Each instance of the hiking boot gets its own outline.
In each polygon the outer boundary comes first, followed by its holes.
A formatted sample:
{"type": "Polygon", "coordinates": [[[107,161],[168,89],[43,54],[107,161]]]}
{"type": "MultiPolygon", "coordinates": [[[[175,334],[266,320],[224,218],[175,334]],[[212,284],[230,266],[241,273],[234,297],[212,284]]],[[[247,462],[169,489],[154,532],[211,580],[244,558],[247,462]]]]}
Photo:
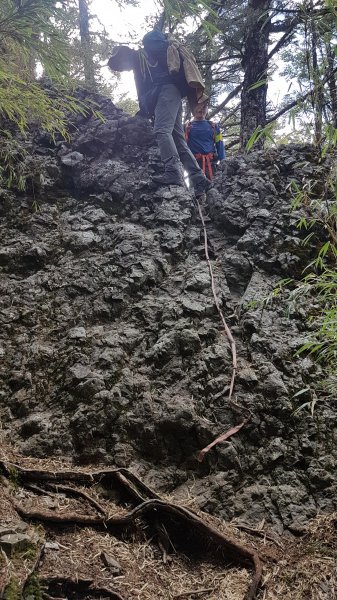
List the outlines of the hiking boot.
{"type": "Polygon", "coordinates": [[[205,194],[211,189],[213,184],[212,183],[209,179],[205,178],[199,182],[194,186],[194,192],[196,199],[204,194],[205,194]]]}
{"type": "Polygon", "coordinates": [[[162,175],[154,176],[153,175],[152,180],[155,184],[164,186],[173,185],[184,186],[184,183],[180,175],[180,173],[167,171],[162,175]]]}
{"type": "Polygon", "coordinates": [[[152,180],[155,184],[164,186],[169,185],[173,185],[184,186],[184,180],[183,176],[182,165],[178,157],[173,156],[168,159],[164,160],[165,173],[162,175],[152,177],[152,180]]]}

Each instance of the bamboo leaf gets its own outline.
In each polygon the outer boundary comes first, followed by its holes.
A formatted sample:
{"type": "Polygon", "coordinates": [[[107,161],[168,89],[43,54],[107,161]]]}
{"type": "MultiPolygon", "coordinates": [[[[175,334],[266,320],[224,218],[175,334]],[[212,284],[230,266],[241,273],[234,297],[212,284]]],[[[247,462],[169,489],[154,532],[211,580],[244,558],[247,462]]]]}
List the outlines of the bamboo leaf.
{"type": "Polygon", "coordinates": [[[248,89],[250,91],[257,89],[263,86],[267,85],[268,81],[267,79],[263,79],[265,80],[260,80],[250,86],[248,89]]]}

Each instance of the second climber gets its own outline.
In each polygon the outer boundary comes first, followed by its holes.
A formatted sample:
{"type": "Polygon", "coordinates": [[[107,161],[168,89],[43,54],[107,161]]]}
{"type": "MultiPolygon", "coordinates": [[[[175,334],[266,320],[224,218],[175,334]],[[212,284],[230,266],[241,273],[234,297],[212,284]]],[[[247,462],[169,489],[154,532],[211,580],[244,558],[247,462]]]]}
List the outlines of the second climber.
{"type": "Polygon", "coordinates": [[[195,157],[199,165],[208,179],[212,179],[218,163],[225,159],[225,151],[222,134],[219,125],[212,121],[206,119],[207,111],[207,103],[196,105],[193,113],[194,119],[185,124],[185,137],[189,148],[195,157]]]}

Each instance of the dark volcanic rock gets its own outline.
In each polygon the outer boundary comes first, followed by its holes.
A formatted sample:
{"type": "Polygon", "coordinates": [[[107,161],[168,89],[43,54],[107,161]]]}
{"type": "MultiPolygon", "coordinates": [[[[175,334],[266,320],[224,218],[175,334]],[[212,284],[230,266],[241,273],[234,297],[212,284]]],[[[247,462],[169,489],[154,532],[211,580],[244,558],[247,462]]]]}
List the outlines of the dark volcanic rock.
{"type": "Polygon", "coordinates": [[[228,160],[219,172],[207,202],[209,244],[219,298],[236,340],[239,364],[235,393],[237,402],[251,410],[253,419],[241,432],[212,451],[201,465],[196,460],[197,452],[219,434],[239,422],[242,417],[228,402],[226,392],[231,373],[231,353],[213,302],[200,224],[190,193],[182,188],[154,189],[149,178],[161,168],[150,125],[142,119],[129,117],[104,100],[101,107],[107,121],[77,117],[71,143],[61,143],[42,154],[42,137],[36,137],[30,149],[30,161],[38,161],[45,180],[33,197],[2,193],[0,265],[1,273],[1,387],[0,398],[3,426],[26,454],[41,456],[52,454],[72,456],[81,463],[97,461],[133,468],[158,489],[174,492],[177,499],[193,494],[203,509],[216,512],[227,519],[238,517],[254,524],[264,518],[279,528],[301,529],[306,520],[318,511],[333,510],[336,489],[335,408],[323,405],[312,418],[305,411],[295,416],[293,394],[320,376],[319,368],[308,358],[293,357],[306,336],[301,310],[288,317],[282,303],[260,305],[281,277],[299,275],[306,261],[287,190],[291,179],[324,178],[325,168],[311,147],[282,147],[228,160]],[[128,147],[130,138],[139,146],[128,147]]]}

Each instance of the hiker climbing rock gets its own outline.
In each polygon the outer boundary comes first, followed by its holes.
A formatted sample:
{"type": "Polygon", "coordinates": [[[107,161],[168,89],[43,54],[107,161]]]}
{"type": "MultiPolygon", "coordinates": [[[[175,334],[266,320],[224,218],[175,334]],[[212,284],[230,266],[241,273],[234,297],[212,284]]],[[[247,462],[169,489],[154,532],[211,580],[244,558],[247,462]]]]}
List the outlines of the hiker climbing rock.
{"type": "Polygon", "coordinates": [[[221,131],[219,125],[212,121],[206,119],[207,110],[208,108],[207,103],[196,105],[193,113],[194,119],[185,124],[185,136],[188,146],[195,157],[206,176],[211,180],[217,167],[218,161],[225,160],[225,150],[221,131]]]}
{"type": "Polygon", "coordinates": [[[187,97],[193,109],[200,102],[205,102],[204,88],[199,71],[193,57],[186,48],[182,46],[175,40],[169,39],[159,30],[153,30],[145,35],[143,39],[144,48],[136,51],[126,46],[117,46],[108,62],[110,69],[117,71],[133,70],[135,79],[140,109],[140,114],[148,118],[154,118],[154,131],[165,171],[163,175],[152,177],[153,181],[159,185],[184,185],[183,167],[187,172],[196,196],[200,196],[209,189],[211,185],[186,143],[182,121],[182,98],[187,97]]]}

